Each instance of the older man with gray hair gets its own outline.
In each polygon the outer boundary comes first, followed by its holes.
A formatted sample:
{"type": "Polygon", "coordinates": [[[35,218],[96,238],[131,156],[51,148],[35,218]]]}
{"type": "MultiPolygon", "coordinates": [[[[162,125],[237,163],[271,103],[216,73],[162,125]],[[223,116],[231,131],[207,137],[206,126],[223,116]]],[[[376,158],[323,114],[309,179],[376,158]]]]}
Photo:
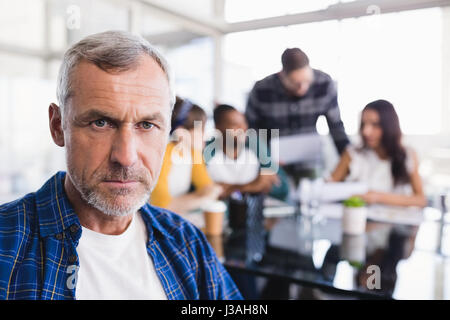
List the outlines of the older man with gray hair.
{"type": "Polygon", "coordinates": [[[52,103],[49,108],[49,123],[53,142],[66,150],[67,172],[58,172],[45,183],[41,189],[13,202],[0,206],[0,299],[240,299],[241,295],[200,231],[174,213],[148,204],[149,197],[157,181],[169,135],[171,113],[174,100],[171,77],[165,59],[143,38],[124,32],[110,31],[89,36],[74,45],[65,53],[58,77],[57,94],[59,106],[52,103]]]}

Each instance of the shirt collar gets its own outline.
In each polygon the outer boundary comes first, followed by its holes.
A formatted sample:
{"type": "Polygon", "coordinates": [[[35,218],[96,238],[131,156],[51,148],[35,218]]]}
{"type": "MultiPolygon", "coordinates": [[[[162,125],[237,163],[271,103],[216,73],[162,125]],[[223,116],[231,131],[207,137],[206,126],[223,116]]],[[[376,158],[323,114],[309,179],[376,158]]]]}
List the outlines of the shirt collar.
{"type": "Polygon", "coordinates": [[[58,172],[45,183],[36,193],[36,206],[39,219],[40,235],[44,237],[64,232],[66,229],[75,224],[80,227],[80,223],[78,218],[74,211],[72,206],[69,202],[64,190],[63,184],[66,173],[62,171],[58,172]]]}
{"type": "MultiPolygon", "coordinates": [[[[36,193],[36,204],[39,221],[40,233],[41,237],[45,237],[63,232],[68,229],[73,225],[77,225],[81,230],[81,225],[77,216],[73,208],[68,199],[64,189],[64,179],[67,173],[63,171],[59,171],[44,184],[36,193]]],[[[173,238],[155,217],[159,214],[161,210],[146,204],[140,209],[149,234],[149,239],[153,239],[153,229],[157,230],[158,234],[164,237],[173,238]]]]}
{"type": "Polygon", "coordinates": [[[165,227],[158,221],[157,216],[163,214],[164,214],[164,209],[158,208],[151,205],[147,203],[140,209],[142,216],[147,228],[149,236],[149,241],[153,241],[153,230],[157,231],[155,235],[161,237],[165,238],[174,239],[172,235],[170,235],[165,227]]]}

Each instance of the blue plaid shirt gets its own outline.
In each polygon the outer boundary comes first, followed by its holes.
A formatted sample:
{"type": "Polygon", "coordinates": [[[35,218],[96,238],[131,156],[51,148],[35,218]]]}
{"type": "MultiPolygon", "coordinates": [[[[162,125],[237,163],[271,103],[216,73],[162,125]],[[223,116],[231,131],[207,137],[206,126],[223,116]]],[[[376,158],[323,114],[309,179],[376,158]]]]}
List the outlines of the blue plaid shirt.
{"type": "MultiPolygon", "coordinates": [[[[65,194],[63,186],[65,172],[58,172],[39,190],[13,202],[0,206],[0,299],[75,299],[74,271],[80,266],[76,250],[82,230],[79,220],[65,194]]],[[[148,233],[147,251],[152,260],[168,299],[243,299],[227,272],[221,264],[201,231],[177,215],[169,211],[146,204],[140,211],[147,227],[148,233]]]]}

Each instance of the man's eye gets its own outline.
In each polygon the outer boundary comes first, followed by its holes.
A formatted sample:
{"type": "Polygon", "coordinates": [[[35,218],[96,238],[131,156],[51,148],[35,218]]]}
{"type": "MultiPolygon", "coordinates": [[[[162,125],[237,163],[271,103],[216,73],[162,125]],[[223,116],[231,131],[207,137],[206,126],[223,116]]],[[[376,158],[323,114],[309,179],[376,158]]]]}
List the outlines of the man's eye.
{"type": "Polygon", "coordinates": [[[142,125],[142,128],[147,130],[153,128],[154,126],[155,125],[149,122],[144,121],[141,125],[142,125]]]}
{"type": "Polygon", "coordinates": [[[103,119],[99,119],[97,120],[96,120],[93,122],[95,126],[100,127],[105,127],[107,125],[107,121],[103,119]]]}

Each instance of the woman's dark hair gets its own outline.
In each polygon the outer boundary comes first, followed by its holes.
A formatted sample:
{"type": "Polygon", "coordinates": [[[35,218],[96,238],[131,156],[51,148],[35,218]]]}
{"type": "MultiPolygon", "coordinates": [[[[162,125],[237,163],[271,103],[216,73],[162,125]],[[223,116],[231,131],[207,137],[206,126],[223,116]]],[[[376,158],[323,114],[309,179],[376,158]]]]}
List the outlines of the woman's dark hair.
{"type": "MultiPolygon", "coordinates": [[[[363,113],[368,110],[372,110],[377,112],[379,117],[379,124],[382,130],[382,134],[381,143],[391,162],[391,171],[394,181],[394,185],[397,185],[410,182],[410,176],[406,167],[406,151],[401,142],[402,134],[398,116],[392,104],[385,100],[377,100],[370,103],[363,109],[363,113]]],[[[361,120],[360,133],[362,137],[363,124],[361,120]]],[[[364,143],[364,147],[367,147],[365,142],[363,138],[364,143]]]]}
{"type": "Polygon", "coordinates": [[[177,96],[175,104],[173,109],[171,121],[171,125],[172,127],[171,132],[180,127],[190,130],[194,128],[194,121],[202,121],[203,125],[206,122],[207,116],[205,112],[202,108],[195,104],[194,104],[187,99],[183,99],[177,96]]]}

